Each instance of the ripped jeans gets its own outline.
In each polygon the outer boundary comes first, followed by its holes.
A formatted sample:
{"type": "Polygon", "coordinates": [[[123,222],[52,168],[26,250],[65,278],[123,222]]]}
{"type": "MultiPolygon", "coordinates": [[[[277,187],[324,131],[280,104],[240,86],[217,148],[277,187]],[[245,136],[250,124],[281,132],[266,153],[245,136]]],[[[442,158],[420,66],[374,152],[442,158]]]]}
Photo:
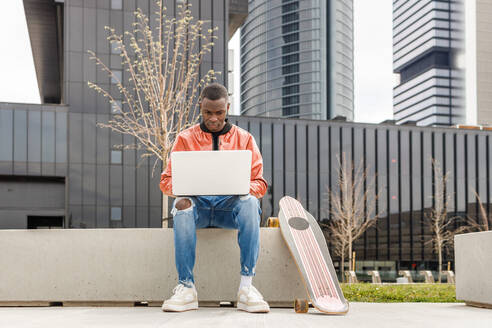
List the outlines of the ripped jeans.
{"type": "Polygon", "coordinates": [[[175,261],[178,274],[179,282],[189,287],[190,283],[194,283],[193,270],[195,262],[196,238],[196,229],[200,228],[213,227],[232,229],[238,229],[238,242],[240,249],[240,259],[241,269],[240,274],[246,276],[254,276],[256,263],[258,258],[259,246],[260,217],[261,211],[258,198],[250,195],[245,196],[200,196],[178,197],[174,202],[172,211],[173,219],[175,254],[175,261]],[[176,202],[183,198],[188,198],[192,203],[191,207],[181,210],[175,209],[176,202]]]}

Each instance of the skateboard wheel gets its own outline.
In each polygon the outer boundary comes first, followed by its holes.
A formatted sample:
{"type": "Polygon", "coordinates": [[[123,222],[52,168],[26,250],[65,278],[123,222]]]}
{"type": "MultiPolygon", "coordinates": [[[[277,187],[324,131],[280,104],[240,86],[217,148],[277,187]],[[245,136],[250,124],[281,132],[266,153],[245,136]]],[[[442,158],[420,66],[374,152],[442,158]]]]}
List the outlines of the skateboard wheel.
{"type": "Polygon", "coordinates": [[[278,217],[269,217],[267,221],[267,226],[270,227],[279,227],[279,221],[278,217]]]}
{"type": "Polygon", "coordinates": [[[294,303],[294,308],[296,313],[307,313],[309,309],[309,304],[307,300],[305,299],[296,299],[294,303]]]}

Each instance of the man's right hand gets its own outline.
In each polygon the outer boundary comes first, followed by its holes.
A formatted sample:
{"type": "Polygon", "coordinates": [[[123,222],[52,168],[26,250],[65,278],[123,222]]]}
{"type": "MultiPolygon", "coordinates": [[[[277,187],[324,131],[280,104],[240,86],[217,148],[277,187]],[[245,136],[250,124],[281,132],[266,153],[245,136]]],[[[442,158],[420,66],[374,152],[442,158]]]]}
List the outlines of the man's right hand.
{"type": "Polygon", "coordinates": [[[183,210],[188,208],[192,205],[190,200],[187,198],[182,198],[177,202],[175,206],[177,210],[183,210]]]}

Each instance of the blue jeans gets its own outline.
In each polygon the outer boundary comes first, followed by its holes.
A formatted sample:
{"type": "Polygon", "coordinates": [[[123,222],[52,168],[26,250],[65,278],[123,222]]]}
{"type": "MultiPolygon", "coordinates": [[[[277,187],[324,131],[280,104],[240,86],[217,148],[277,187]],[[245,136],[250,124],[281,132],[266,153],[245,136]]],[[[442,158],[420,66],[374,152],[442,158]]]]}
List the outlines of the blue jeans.
{"type": "Polygon", "coordinates": [[[240,249],[240,259],[241,269],[240,274],[246,276],[254,276],[259,250],[260,210],[259,201],[255,196],[249,195],[245,196],[200,196],[178,197],[174,202],[172,211],[174,223],[173,227],[174,231],[175,261],[178,273],[179,283],[189,287],[194,282],[193,269],[195,262],[196,236],[196,229],[200,228],[213,227],[232,229],[238,229],[238,242],[240,249]],[[177,210],[175,205],[182,197],[191,200],[192,206],[183,210],[177,210]]]}

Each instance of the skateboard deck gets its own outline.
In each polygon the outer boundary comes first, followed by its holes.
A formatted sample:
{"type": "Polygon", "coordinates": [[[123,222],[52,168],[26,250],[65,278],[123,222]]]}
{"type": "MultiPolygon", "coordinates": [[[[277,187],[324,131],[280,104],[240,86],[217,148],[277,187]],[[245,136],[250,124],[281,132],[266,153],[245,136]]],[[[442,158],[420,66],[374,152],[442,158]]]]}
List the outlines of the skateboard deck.
{"type": "Polygon", "coordinates": [[[279,223],[282,235],[296,263],[312,304],[315,308],[324,313],[333,314],[344,314],[348,312],[349,306],[341,290],[338,280],[328,249],[325,238],[318,224],[312,215],[303,208],[300,202],[289,196],[285,196],[280,200],[279,223]]]}

